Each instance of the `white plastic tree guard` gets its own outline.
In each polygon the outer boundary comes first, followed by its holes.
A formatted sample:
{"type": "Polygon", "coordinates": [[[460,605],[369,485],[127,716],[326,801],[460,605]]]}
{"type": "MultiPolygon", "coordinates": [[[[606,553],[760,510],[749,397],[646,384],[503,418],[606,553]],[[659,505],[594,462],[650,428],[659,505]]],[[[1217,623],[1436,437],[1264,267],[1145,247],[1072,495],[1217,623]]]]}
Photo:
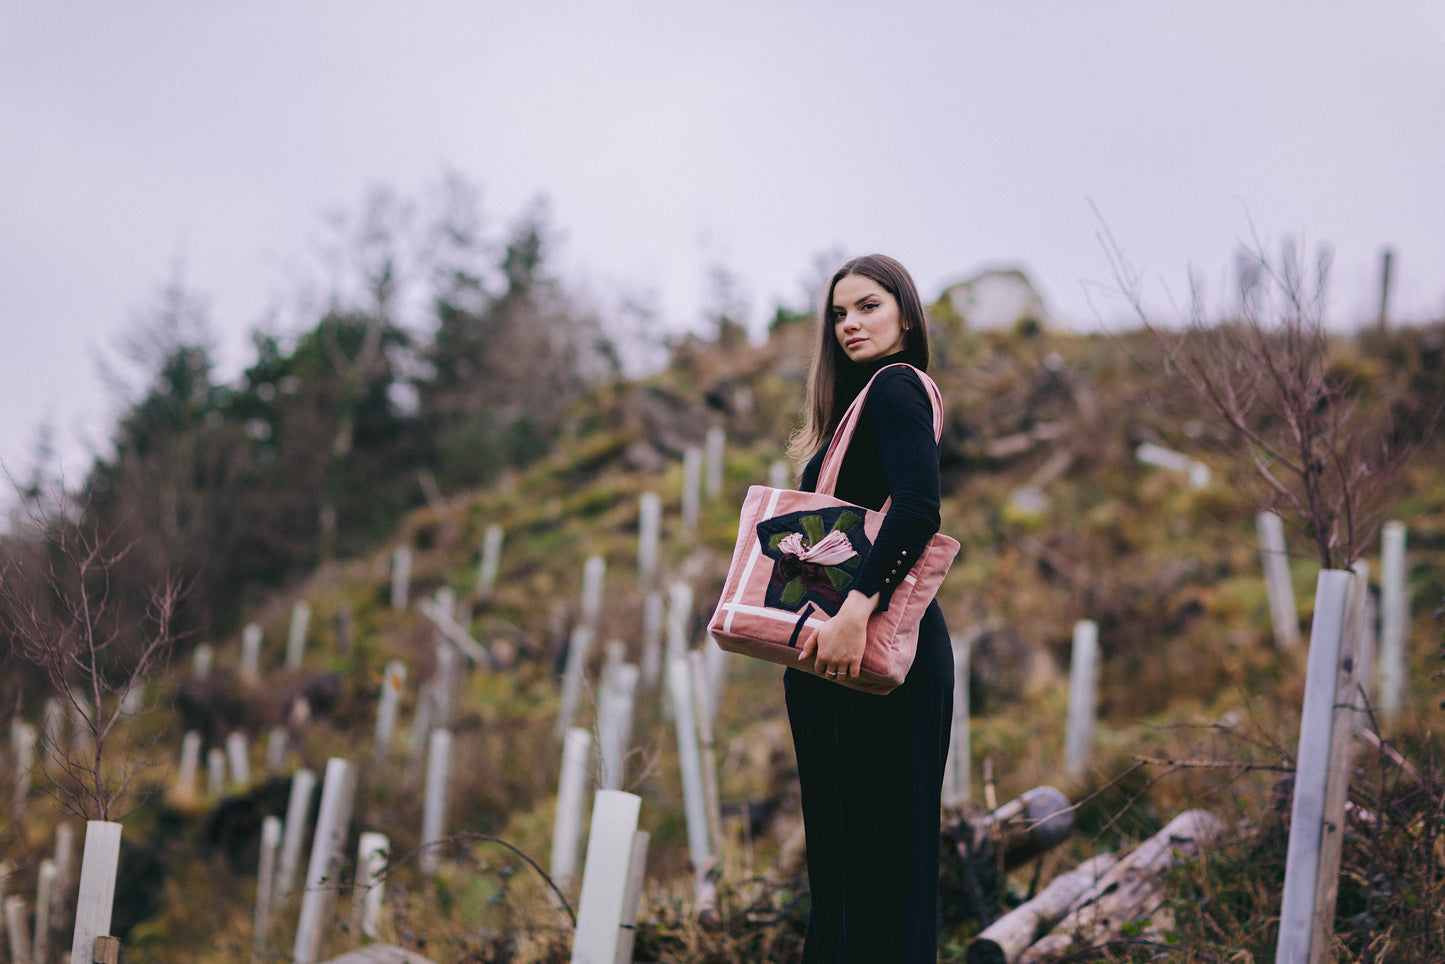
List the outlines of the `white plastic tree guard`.
{"type": "Polygon", "coordinates": [[[649,591],[646,596],[643,605],[641,681],[644,688],[651,692],[656,689],[661,674],[662,658],[662,638],[666,607],[662,594],[656,591],[649,591]]]}
{"type": "Polygon", "coordinates": [[[207,753],[207,797],[213,799],[224,793],[225,785],[227,764],[225,751],[218,747],[211,747],[207,753]]]}
{"type": "Polygon", "coordinates": [[[1351,572],[1338,570],[1322,570],[1318,575],[1302,713],[1276,957],[1276,964],[1304,964],[1318,960],[1322,948],[1313,947],[1314,919],[1324,837],[1331,748],[1336,717],[1335,712],[1351,572]]]}
{"type": "Polygon", "coordinates": [[[683,463],[683,484],[681,504],[681,512],[684,529],[690,533],[696,532],[698,525],[701,477],[702,473],[702,452],[696,447],[689,446],[685,449],[683,463]]]}
{"type": "Polygon", "coordinates": [[[283,840],[276,871],[276,881],[272,891],[272,917],[296,889],[296,877],[302,847],[305,839],[310,810],[310,803],[317,781],[315,773],[308,768],[300,768],[293,775],[283,827],[283,840]]]}
{"type": "Polygon", "coordinates": [[[1263,510],[1256,514],[1256,526],[1271,618],[1277,649],[1284,650],[1296,648],[1300,642],[1300,627],[1290,571],[1282,517],[1271,511],[1263,510]]]}
{"type": "Polygon", "coordinates": [[[708,431],[705,440],[706,464],[706,494],[711,500],[721,497],[724,477],[726,439],[725,430],[720,426],[711,426],[708,431]]]}
{"type": "Polygon", "coordinates": [[[248,685],[253,685],[259,682],[260,674],[260,649],[262,641],[262,631],[259,625],[250,622],[243,628],[242,639],[241,659],[239,673],[241,681],[248,685]]]}
{"type": "Polygon", "coordinates": [[[295,964],[316,964],[324,940],[325,932],[333,915],[340,881],[339,875],[356,788],[357,775],[355,766],[342,758],[331,758],[328,762],[323,785],[321,804],[306,880],[293,955],[295,964]]]}
{"type": "Polygon", "coordinates": [[[214,650],[210,643],[202,643],[197,646],[192,655],[192,679],[199,682],[203,682],[209,679],[214,662],[214,650]]]}
{"type": "Polygon", "coordinates": [[[792,480],[791,468],[788,462],[784,460],[775,460],[769,466],[768,485],[774,488],[789,488],[792,480]]]}
{"type": "Polygon", "coordinates": [[[265,756],[265,764],[267,772],[274,773],[280,771],[284,766],[289,748],[290,738],[286,728],[278,725],[271,728],[268,733],[265,756]]]}
{"type": "Polygon", "coordinates": [[[288,631],[285,666],[290,671],[300,670],[303,661],[306,637],[309,625],[311,610],[308,602],[300,599],[293,607],[288,631]]]}
{"type": "Polygon", "coordinates": [[[692,692],[690,663],[686,654],[668,658],[668,681],[674,712],[690,856],[697,879],[697,892],[702,893],[705,873],[709,870],[712,855],[707,814],[707,807],[692,692]]]}
{"type": "Polygon", "coordinates": [[[960,807],[971,798],[970,709],[968,686],[969,682],[969,667],[973,635],[955,635],[951,641],[955,667],[953,709],[949,751],[945,767],[942,798],[943,805],[952,808],[960,807]]]}
{"type": "Polygon", "coordinates": [[[637,795],[614,790],[599,790],[595,801],[571,959],[574,964],[615,964],[623,934],[624,914],[628,893],[641,800],[637,795]]]}
{"type": "Polygon", "coordinates": [[[404,690],[407,672],[405,664],[398,660],[389,661],[384,670],[375,729],[372,765],[378,771],[386,762],[398,716],[401,696],[404,690]]]}
{"type": "Polygon", "coordinates": [[[388,866],[390,849],[389,838],[385,834],[368,831],[361,834],[359,839],[356,878],[356,923],[360,933],[373,940],[379,939],[385,894],[384,875],[388,866]]]}
{"type": "Polygon", "coordinates": [[[198,731],[188,731],[183,735],[177,782],[177,791],[184,797],[194,797],[196,790],[196,782],[199,766],[202,737],[198,731]]]}
{"type": "Polygon", "coordinates": [[[398,546],[394,552],[393,557],[391,585],[391,605],[394,610],[404,610],[408,604],[411,573],[413,560],[412,550],[407,546],[398,546]]]}
{"type": "Polygon", "coordinates": [[[561,740],[572,726],[581,692],[583,676],[595,636],[595,628],[584,622],[578,624],[571,633],[563,675],[559,711],[554,733],[561,740]]]}
{"type": "Polygon", "coordinates": [[[445,819],[449,785],[452,744],[452,732],[444,727],[432,730],[429,740],[428,763],[423,812],[421,844],[420,869],[423,876],[429,878],[436,874],[440,859],[439,845],[445,833],[445,819]]]}
{"type": "Polygon", "coordinates": [[[20,895],[13,895],[4,899],[3,906],[5,922],[7,927],[11,964],[31,964],[31,950],[25,900],[20,895]]]}
{"type": "Polygon", "coordinates": [[[257,876],[256,900],[253,921],[253,961],[264,961],[269,941],[269,934],[276,881],[276,866],[282,837],[283,827],[281,819],[273,815],[267,815],[262,823],[257,876]]]}
{"type": "Polygon", "coordinates": [[[42,751],[45,758],[45,766],[49,769],[62,762],[64,757],[65,723],[65,709],[61,701],[55,697],[50,697],[44,702],[42,729],[42,751]]]}
{"type": "Polygon", "coordinates": [[[52,859],[46,858],[41,861],[37,873],[37,892],[35,908],[34,938],[32,948],[33,960],[38,964],[49,964],[53,959],[50,951],[53,926],[53,915],[57,902],[56,896],[58,873],[55,863],[52,859]]]}
{"type": "Polygon", "coordinates": [[[12,723],[11,736],[13,771],[12,805],[11,810],[14,823],[18,826],[23,823],[32,781],[32,773],[35,763],[35,751],[36,735],[34,727],[17,719],[12,723]]]}
{"type": "Polygon", "coordinates": [[[649,587],[654,584],[658,570],[658,554],[661,523],[662,502],[659,493],[649,491],[642,494],[639,498],[638,578],[640,586],[649,587]]]}
{"type": "Polygon", "coordinates": [[[635,695],[640,672],[637,666],[619,662],[609,666],[604,675],[598,699],[597,724],[600,762],[601,766],[600,784],[603,789],[622,789],[625,777],[625,762],[632,730],[635,695]]]}
{"type": "Polygon", "coordinates": [[[249,755],[246,735],[239,731],[234,731],[228,735],[226,742],[226,756],[233,784],[240,787],[244,787],[250,783],[249,755]]]}
{"type": "Polygon", "coordinates": [[[667,616],[667,655],[668,659],[684,656],[689,648],[689,635],[694,597],[692,587],[685,581],[679,580],[672,583],[669,589],[669,602],[667,616]]]}
{"type": "Polygon", "coordinates": [[[500,561],[500,554],[504,537],[504,531],[500,525],[493,523],[488,525],[484,533],[480,559],[476,594],[478,598],[484,601],[491,599],[495,593],[500,561]]]}
{"type": "Polygon", "coordinates": [[[108,821],[87,821],[70,961],[74,964],[93,964],[93,950],[96,937],[109,935],[122,829],[121,824],[108,821]]]}
{"type": "Polygon", "coordinates": [[[586,810],[592,739],[592,734],[587,729],[574,727],[569,729],[565,734],[553,835],[553,843],[548,873],[558,889],[566,891],[575,876],[583,816],[586,810]]]}
{"type": "Polygon", "coordinates": [[[580,621],[596,630],[600,618],[606,569],[606,560],[600,556],[594,555],[587,558],[584,565],[581,589],[580,610],[580,621]]]}
{"type": "Polygon", "coordinates": [[[1091,753],[1097,703],[1098,666],[1097,624],[1090,620],[1080,620],[1075,624],[1071,657],[1068,720],[1066,740],[1066,769],[1071,778],[1078,779],[1085,773],[1091,753]]]}
{"type": "Polygon", "coordinates": [[[1406,561],[1406,530],[1403,523],[1391,520],[1383,524],[1381,536],[1381,597],[1380,601],[1381,637],[1379,676],[1379,698],[1381,713],[1387,725],[1397,720],[1403,708],[1406,683],[1406,640],[1409,612],[1406,561]]]}

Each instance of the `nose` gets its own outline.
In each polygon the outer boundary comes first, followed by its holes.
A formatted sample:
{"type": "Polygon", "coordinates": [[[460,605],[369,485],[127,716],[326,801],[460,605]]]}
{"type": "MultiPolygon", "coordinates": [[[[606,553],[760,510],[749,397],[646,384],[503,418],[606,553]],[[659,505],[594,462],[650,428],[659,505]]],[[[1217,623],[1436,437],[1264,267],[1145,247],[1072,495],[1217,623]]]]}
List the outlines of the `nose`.
{"type": "Polygon", "coordinates": [[[842,327],[844,331],[856,331],[859,326],[859,322],[856,316],[850,312],[842,319],[842,327]]]}

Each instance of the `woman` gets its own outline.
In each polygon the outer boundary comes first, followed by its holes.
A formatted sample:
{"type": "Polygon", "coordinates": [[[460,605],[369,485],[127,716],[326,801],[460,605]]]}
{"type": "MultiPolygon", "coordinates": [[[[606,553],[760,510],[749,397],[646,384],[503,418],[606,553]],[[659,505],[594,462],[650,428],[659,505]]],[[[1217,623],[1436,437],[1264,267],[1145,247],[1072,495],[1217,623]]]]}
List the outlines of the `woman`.
{"type": "MultiPolygon", "coordinates": [[[[871,386],[834,492],[839,498],[876,510],[893,499],[878,535],[838,613],[802,644],[799,659],[813,659],[822,677],[790,668],[783,682],[801,781],[812,906],[803,956],[804,962],[935,962],[941,788],[952,717],[953,661],[948,631],[936,601],[929,607],[920,628],[917,656],[905,682],[885,696],[857,692],[829,679],[858,676],[869,614],[887,608],[892,591],[939,527],[939,463],[930,402],[916,371],[898,366],[883,373],[871,386]]],[[[850,260],[832,278],[822,309],[819,343],[809,379],[807,421],[791,445],[795,459],[810,456],[799,487],[814,492],[825,448],[849,403],[879,368],[902,361],[925,371],[930,360],[926,323],[917,290],[906,269],[892,258],[874,254],[850,260]]]]}

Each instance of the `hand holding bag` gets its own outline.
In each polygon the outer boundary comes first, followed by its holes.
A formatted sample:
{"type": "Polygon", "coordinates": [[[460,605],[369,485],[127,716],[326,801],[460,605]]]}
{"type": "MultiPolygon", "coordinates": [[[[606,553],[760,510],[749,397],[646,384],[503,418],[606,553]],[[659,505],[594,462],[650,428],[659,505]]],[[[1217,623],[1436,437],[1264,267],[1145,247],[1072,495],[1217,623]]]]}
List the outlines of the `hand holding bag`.
{"type": "MultiPolygon", "coordinates": [[[[833,497],[838,476],[873,379],[849,406],[831,440],[820,470],[816,493],[757,485],[750,487],[741,511],[738,537],[721,598],[707,629],[722,649],[817,673],[814,661],[798,661],[800,643],[837,613],[890,508],[891,499],[879,510],[867,509],[833,497]]],[[[941,533],[935,534],[891,597],[888,609],[871,615],[858,679],[823,678],[869,693],[887,693],[903,681],[913,663],[921,620],[959,550],[959,542],[941,533]]],[[[942,409],[940,390],[926,374],[914,368],[930,397],[935,442],[941,437],[942,409]]]]}

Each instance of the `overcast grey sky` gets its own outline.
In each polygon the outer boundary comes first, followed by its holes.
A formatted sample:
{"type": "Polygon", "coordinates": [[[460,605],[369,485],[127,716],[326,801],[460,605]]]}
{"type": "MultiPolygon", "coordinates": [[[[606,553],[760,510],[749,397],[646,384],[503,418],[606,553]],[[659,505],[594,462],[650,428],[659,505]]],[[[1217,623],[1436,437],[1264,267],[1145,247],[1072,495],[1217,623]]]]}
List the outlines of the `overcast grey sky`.
{"type": "Polygon", "coordinates": [[[1086,291],[1111,284],[1094,207],[1154,288],[1182,293],[1191,267],[1222,289],[1236,248],[1254,229],[1271,249],[1289,235],[1333,247],[1332,323],[1345,327],[1372,316],[1381,247],[1396,248],[1395,313],[1406,321],[1445,317],[1445,1],[1426,2],[818,2],[368,2],[6,1],[0,21],[0,463],[22,473],[40,421],[53,420],[72,482],[84,474],[86,444],[103,444],[115,409],[96,379],[93,355],[110,351],[180,260],[188,283],[207,297],[223,374],[231,377],[249,357],[249,335],[310,259],[325,210],[355,208],[372,185],[414,194],[449,168],[481,186],[483,211],[502,226],[542,194],[561,233],[560,266],[604,301],[651,293],[674,331],[698,321],[710,264],[724,264],[742,281],[758,325],[777,301],[796,304],[819,251],[887,251],[910,265],[926,298],[990,265],[1024,267],[1057,317],[1081,327],[1096,324],[1086,291]]]}

